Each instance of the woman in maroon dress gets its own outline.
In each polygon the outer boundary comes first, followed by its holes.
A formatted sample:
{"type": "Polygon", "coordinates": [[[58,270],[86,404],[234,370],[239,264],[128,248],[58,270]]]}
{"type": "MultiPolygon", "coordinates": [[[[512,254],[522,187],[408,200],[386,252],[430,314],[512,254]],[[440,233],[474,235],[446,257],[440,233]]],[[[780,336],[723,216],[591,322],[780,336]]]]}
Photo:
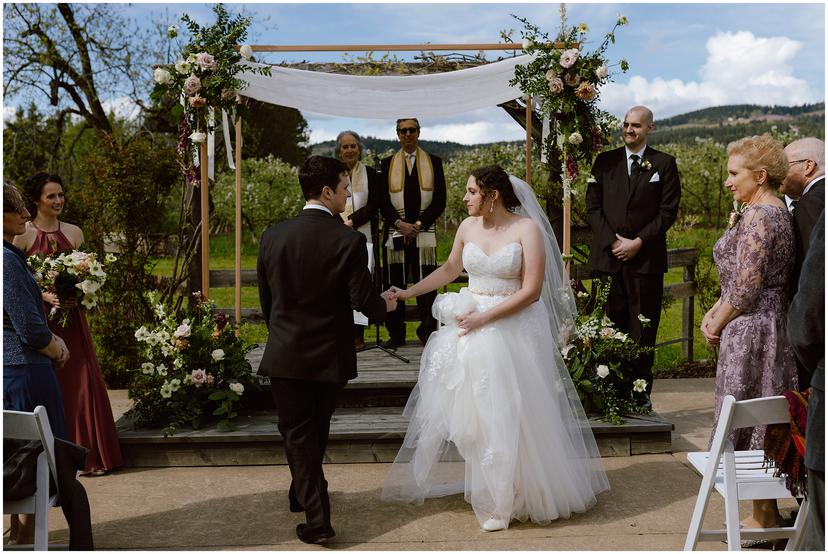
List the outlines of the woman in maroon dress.
{"type": "MultiPolygon", "coordinates": [[[[72,353],[71,358],[57,373],[63,399],[69,440],[89,448],[85,473],[99,475],[123,464],[122,457],[109,399],[85,316],[75,301],[71,301],[69,324],[62,328],[56,319],[48,323],[52,331],[64,340],[72,353]]],[[[52,254],[78,248],[85,241],[80,227],[58,220],[65,206],[64,188],[60,176],[38,173],[25,183],[24,189],[28,208],[32,216],[25,233],[15,238],[14,244],[30,255],[37,253],[52,254]]],[[[48,310],[61,304],[55,293],[43,292],[43,298],[48,310]]]]}

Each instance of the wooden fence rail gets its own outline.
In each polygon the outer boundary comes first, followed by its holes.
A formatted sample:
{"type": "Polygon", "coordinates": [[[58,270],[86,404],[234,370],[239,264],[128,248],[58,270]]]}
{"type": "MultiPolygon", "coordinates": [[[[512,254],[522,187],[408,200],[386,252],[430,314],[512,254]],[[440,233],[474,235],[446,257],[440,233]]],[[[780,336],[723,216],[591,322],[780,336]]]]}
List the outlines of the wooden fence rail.
{"type": "MultiPolygon", "coordinates": [[[[682,300],[682,336],[656,344],[657,347],[681,342],[683,355],[688,361],[693,361],[694,333],[694,301],[697,290],[695,279],[695,271],[699,254],[697,248],[680,248],[668,250],[668,268],[683,267],[683,282],[665,285],[664,290],[665,297],[682,300]]],[[[234,288],[234,270],[210,270],[210,282],[212,288],[234,288]]],[[[258,283],[256,269],[242,269],[241,274],[242,287],[255,287],[258,283]]],[[[263,320],[260,308],[241,308],[241,320],[263,320]]],[[[589,270],[584,265],[573,264],[573,278],[577,280],[585,280],[592,279],[589,270]]],[[[217,310],[233,318],[235,309],[231,308],[217,308],[217,310]]],[[[407,316],[412,321],[418,318],[417,310],[408,309],[407,316]]],[[[468,276],[464,273],[454,282],[461,283],[468,283],[468,276]]]]}

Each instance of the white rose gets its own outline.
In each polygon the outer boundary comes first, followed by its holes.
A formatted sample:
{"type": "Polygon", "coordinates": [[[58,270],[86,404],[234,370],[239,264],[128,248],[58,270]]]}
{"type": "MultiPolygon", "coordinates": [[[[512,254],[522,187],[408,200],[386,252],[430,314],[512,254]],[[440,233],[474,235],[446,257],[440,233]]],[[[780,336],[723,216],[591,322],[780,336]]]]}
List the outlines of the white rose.
{"type": "Polygon", "coordinates": [[[572,48],[564,51],[561,55],[559,63],[561,67],[568,68],[572,66],[577,60],[581,52],[576,48],[572,48]]]}
{"type": "Polygon", "coordinates": [[[571,144],[576,145],[582,143],[583,141],[582,135],[578,132],[576,131],[571,134],[568,138],[568,142],[571,144]]]}
{"type": "Polygon", "coordinates": [[[244,386],[240,383],[236,382],[234,383],[230,383],[229,387],[231,391],[232,391],[239,395],[243,394],[244,390],[244,386]]]}
{"type": "Polygon", "coordinates": [[[608,75],[608,70],[607,66],[601,65],[596,71],[596,76],[600,79],[606,78],[608,75]]]}
{"type": "Polygon", "coordinates": [[[219,361],[225,358],[225,352],[221,349],[216,349],[212,351],[211,356],[212,357],[214,361],[219,361]]]}
{"type": "Polygon", "coordinates": [[[529,49],[532,44],[532,41],[528,38],[524,38],[522,41],[522,48],[525,50],[529,49]]]}
{"type": "Polygon", "coordinates": [[[241,46],[239,52],[244,58],[248,60],[252,58],[253,52],[252,47],[246,44],[241,46]]]}
{"type": "Polygon", "coordinates": [[[647,384],[645,380],[643,379],[638,379],[633,382],[633,390],[636,392],[645,392],[647,384]]]}
{"type": "Polygon", "coordinates": [[[184,338],[189,337],[191,333],[191,329],[188,324],[184,321],[174,332],[173,336],[177,338],[184,338]]]}
{"type": "Polygon", "coordinates": [[[207,137],[206,133],[197,131],[192,133],[189,137],[192,142],[197,143],[201,143],[205,142],[207,137]]]}
{"type": "Polygon", "coordinates": [[[166,69],[160,68],[156,68],[153,73],[153,78],[156,83],[163,85],[169,84],[172,78],[170,73],[166,69]]]}
{"type": "Polygon", "coordinates": [[[599,378],[606,378],[609,374],[609,369],[607,365],[603,364],[602,364],[597,367],[596,372],[599,378]]]}
{"type": "Polygon", "coordinates": [[[175,62],[175,70],[180,74],[184,75],[189,74],[192,68],[191,64],[185,60],[180,59],[175,62]]]}

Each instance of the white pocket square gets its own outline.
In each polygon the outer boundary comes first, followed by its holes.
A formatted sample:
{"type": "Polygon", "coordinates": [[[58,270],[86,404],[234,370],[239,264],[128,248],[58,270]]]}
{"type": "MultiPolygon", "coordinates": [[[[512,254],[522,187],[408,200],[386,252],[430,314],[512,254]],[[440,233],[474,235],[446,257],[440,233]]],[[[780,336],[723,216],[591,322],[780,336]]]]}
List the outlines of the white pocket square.
{"type": "Polygon", "coordinates": [[[658,172],[655,172],[651,178],[650,178],[649,182],[659,182],[660,180],[660,178],[658,172]]]}

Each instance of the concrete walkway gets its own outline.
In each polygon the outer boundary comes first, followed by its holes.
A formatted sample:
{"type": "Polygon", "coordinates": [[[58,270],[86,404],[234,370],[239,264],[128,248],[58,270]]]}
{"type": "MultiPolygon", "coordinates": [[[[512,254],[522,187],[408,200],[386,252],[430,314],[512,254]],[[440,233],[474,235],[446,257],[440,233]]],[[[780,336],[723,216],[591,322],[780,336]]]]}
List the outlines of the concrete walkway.
{"type": "MultiPolygon", "coordinates": [[[[687,466],[685,452],[706,448],[713,415],[713,379],[706,379],[656,380],[653,398],[655,410],[677,426],[673,434],[674,453],[604,459],[612,490],[600,496],[597,506],[588,512],[544,526],[516,522],[507,531],[492,533],[481,532],[472,511],[460,495],[427,501],[421,506],[388,504],[378,501],[388,464],[344,464],[324,466],[331,490],[332,522],[338,534],[326,548],[362,550],[681,550],[701,479],[687,466]]],[[[90,499],[96,549],[184,550],[311,550],[323,547],[306,545],[295,538],[294,527],[305,519],[287,510],[287,496],[290,478],[287,466],[251,466],[120,470],[107,476],[82,478],[90,499]]],[[[50,513],[51,541],[68,542],[67,527],[59,508],[50,513]]],[[[720,525],[724,518],[723,503],[715,497],[707,514],[708,525],[720,525]]],[[[130,406],[124,391],[111,391],[116,418],[130,406]]],[[[726,550],[724,543],[700,543],[700,550],[726,550]]],[[[781,504],[787,510],[796,504],[781,504]]]]}

